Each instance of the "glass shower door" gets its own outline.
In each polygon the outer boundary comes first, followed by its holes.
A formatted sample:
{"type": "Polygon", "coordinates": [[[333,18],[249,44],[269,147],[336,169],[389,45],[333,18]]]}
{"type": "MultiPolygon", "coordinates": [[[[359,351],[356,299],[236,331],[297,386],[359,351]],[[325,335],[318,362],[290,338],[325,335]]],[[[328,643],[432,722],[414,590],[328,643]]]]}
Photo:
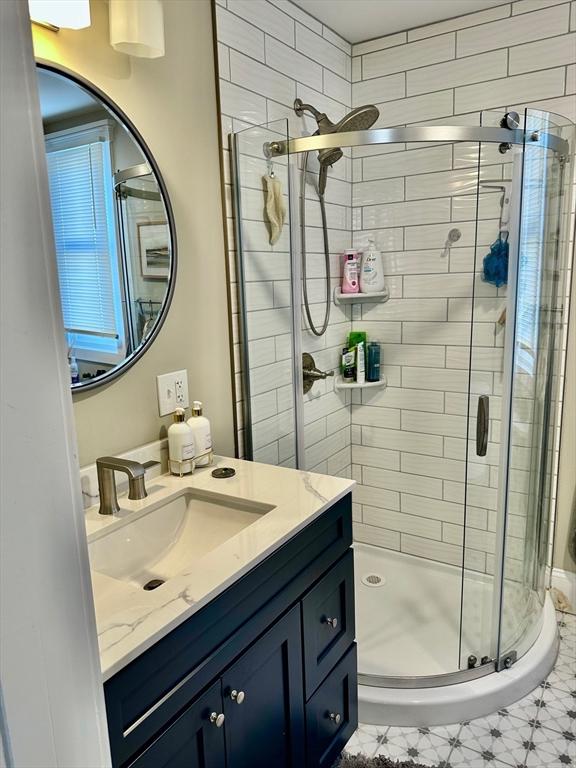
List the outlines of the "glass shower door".
{"type": "MultiPolygon", "coordinates": [[[[524,146],[521,197],[521,220],[517,257],[511,265],[510,278],[514,283],[509,300],[515,304],[515,313],[511,314],[509,355],[511,375],[502,422],[507,444],[506,493],[502,495],[505,514],[504,536],[502,541],[500,628],[496,653],[500,667],[509,664],[528,650],[538,635],[542,621],[546,584],[546,569],[557,464],[557,441],[559,430],[560,377],[558,354],[562,348],[567,290],[567,264],[562,263],[563,241],[568,235],[570,187],[566,161],[569,153],[548,148],[537,141],[528,140],[524,146]]],[[[573,142],[574,126],[553,122],[553,117],[535,110],[527,110],[525,116],[526,136],[546,134],[573,142]]]]}
{"type": "MultiPolygon", "coordinates": [[[[502,523],[500,512],[500,469],[502,464],[501,405],[506,369],[505,341],[508,331],[509,301],[504,269],[498,274],[498,267],[504,264],[506,249],[513,252],[517,245],[517,225],[519,213],[522,148],[511,146],[502,153],[498,144],[484,142],[459,148],[469,163],[476,163],[478,184],[475,199],[476,222],[473,291],[466,304],[471,322],[471,337],[468,362],[469,383],[466,407],[467,433],[464,450],[466,463],[465,480],[462,492],[464,511],[462,570],[462,594],[459,669],[477,669],[479,673],[492,671],[495,651],[494,634],[497,623],[494,606],[494,597],[498,589],[497,562],[502,523]],[[492,253],[496,254],[496,272],[484,271],[485,258],[492,253]]],[[[500,126],[502,111],[482,113],[481,126],[500,126]]]]}
{"type": "MultiPolygon", "coordinates": [[[[505,668],[526,652],[538,635],[542,621],[545,592],[545,575],[557,452],[559,383],[557,352],[561,349],[566,291],[566,265],[559,262],[568,218],[568,183],[563,153],[547,147],[540,134],[566,138],[574,126],[554,126],[545,114],[530,110],[522,118],[528,138],[523,146],[480,145],[478,150],[479,182],[477,199],[476,276],[471,307],[472,321],[465,505],[460,668],[505,668]],[[486,280],[484,259],[490,252],[499,254],[503,280],[486,280]],[[508,246],[508,264],[501,260],[508,246]]],[[[483,113],[482,125],[493,125],[503,117],[498,113],[483,113]]]]}

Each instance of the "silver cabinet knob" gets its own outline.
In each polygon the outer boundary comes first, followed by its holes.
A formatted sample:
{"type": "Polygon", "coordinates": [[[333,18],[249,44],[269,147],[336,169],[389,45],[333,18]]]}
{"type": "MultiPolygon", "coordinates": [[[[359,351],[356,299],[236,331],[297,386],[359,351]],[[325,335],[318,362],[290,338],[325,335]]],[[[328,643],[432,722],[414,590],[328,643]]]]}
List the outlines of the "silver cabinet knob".
{"type": "Polygon", "coordinates": [[[213,712],[209,716],[210,723],[214,724],[217,728],[221,728],[224,723],[225,717],[223,713],[217,714],[219,713],[213,712]]]}
{"type": "Polygon", "coordinates": [[[325,617],[324,622],[332,628],[335,629],[338,627],[338,620],[337,618],[325,617]]]}
{"type": "Polygon", "coordinates": [[[342,719],[340,714],[331,712],[330,711],[329,716],[330,720],[334,722],[337,725],[339,725],[342,719]]]}
{"type": "Polygon", "coordinates": [[[229,697],[239,705],[243,703],[245,698],[245,693],[242,691],[238,691],[234,689],[235,690],[232,690],[229,697]]]}

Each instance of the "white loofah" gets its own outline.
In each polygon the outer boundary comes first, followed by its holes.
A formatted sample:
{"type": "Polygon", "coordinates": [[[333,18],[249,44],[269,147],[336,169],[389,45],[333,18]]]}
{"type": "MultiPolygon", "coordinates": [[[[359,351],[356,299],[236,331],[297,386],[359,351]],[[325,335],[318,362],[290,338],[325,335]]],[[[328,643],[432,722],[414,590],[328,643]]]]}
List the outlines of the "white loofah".
{"type": "Polygon", "coordinates": [[[286,216],[286,208],[284,202],[281,183],[276,177],[266,174],[263,178],[264,189],[266,198],[265,205],[265,209],[268,220],[270,233],[269,243],[273,246],[280,237],[286,216]]]}

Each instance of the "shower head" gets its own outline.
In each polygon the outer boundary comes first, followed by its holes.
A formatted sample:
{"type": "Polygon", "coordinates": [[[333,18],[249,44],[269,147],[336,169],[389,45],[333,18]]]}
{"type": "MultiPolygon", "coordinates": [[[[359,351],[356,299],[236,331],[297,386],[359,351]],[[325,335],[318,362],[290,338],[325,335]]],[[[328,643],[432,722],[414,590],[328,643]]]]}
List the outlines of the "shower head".
{"type": "Polygon", "coordinates": [[[334,123],[328,118],[326,114],[321,112],[311,105],[303,103],[301,99],[297,98],[294,103],[294,111],[299,116],[303,116],[306,111],[313,115],[318,125],[318,133],[323,134],[348,131],[367,130],[375,123],[379,116],[379,110],[373,105],[367,105],[358,107],[353,110],[336,123],[334,123]]]}
{"type": "Polygon", "coordinates": [[[334,132],[358,131],[370,129],[379,117],[379,110],[373,105],[365,105],[356,108],[349,113],[334,126],[334,132]]]}
{"type": "MultiPolygon", "coordinates": [[[[311,105],[303,103],[301,99],[297,98],[294,103],[295,114],[302,117],[306,111],[314,116],[318,126],[317,134],[324,134],[363,130],[367,130],[375,123],[379,116],[379,110],[373,105],[367,105],[356,108],[346,115],[335,124],[324,114],[311,105]]],[[[320,171],[318,189],[319,194],[323,196],[325,191],[328,167],[338,161],[344,155],[340,147],[320,149],[318,155],[320,166],[320,171]]]]}

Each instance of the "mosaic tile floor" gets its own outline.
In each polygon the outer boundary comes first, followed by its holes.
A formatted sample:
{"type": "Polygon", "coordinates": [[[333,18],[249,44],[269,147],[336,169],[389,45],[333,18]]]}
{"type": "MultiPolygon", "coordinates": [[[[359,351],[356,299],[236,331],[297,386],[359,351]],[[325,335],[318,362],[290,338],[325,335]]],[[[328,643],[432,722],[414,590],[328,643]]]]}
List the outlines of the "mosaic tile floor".
{"type": "Polygon", "coordinates": [[[576,616],[558,612],[558,622],[561,639],[560,651],[555,667],[544,683],[523,699],[506,708],[486,717],[456,724],[426,728],[381,727],[361,724],[346,747],[347,752],[369,756],[384,755],[399,761],[411,759],[422,764],[443,768],[562,768],[576,765],[576,616]]]}

